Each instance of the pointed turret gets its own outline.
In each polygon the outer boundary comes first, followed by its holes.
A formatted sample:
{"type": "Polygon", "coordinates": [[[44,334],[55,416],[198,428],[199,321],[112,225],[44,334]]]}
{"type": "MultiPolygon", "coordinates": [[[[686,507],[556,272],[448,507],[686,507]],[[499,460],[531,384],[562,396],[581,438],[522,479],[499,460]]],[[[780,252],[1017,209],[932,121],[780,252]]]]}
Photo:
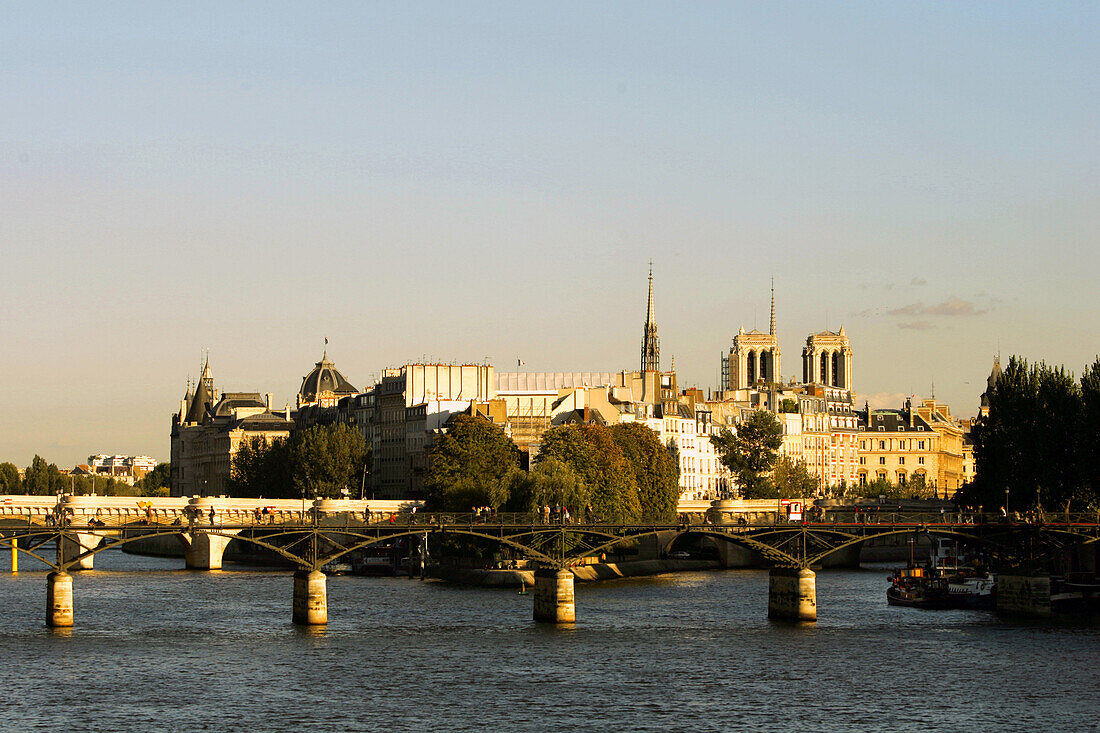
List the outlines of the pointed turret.
{"type": "Polygon", "coordinates": [[[184,422],[191,423],[198,423],[204,421],[207,411],[214,404],[214,391],[212,375],[209,364],[209,358],[207,357],[200,379],[196,387],[194,395],[191,399],[184,422]]]}
{"type": "Polygon", "coordinates": [[[641,371],[660,371],[659,354],[659,340],[657,334],[657,327],[655,319],[652,261],[650,261],[647,313],[641,348],[641,371]]]}

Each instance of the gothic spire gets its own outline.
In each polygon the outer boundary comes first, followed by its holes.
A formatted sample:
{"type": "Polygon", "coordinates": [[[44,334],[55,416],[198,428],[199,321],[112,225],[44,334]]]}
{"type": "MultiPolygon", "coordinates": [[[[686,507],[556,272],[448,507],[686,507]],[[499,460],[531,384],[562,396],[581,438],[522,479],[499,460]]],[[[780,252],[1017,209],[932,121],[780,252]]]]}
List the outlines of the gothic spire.
{"type": "Polygon", "coordinates": [[[641,348],[641,371],[659,371],[659,343],[655,318],[653,287],[652,259],[650,265],[648,287],[648,307],[641,348]]]}
{"type": "Polygon", "coordinates": [[[774,276],[771,281],[771,302],[770,335],[776,335],[776,317],[775,306],[774,283],[774,276]]]}

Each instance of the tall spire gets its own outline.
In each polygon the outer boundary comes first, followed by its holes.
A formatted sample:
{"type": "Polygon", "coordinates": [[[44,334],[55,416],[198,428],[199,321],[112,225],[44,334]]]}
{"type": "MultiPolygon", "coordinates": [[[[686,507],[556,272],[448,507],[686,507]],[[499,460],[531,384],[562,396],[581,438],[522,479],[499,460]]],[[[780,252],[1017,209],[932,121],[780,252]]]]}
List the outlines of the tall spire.
{"type": "Polygon", "coordinates": [[[774,282],[774,276],[771,280],[771,302],[770,335],[776,335],[776,318],[775,305],[774,282]]]}
{"type": "Polygon", "coordinates": [[[659,343],[655,318],[652,260],[649,264],[648,295],[647,313],[641,348],[641,371],[659,371],[659,343]]]}

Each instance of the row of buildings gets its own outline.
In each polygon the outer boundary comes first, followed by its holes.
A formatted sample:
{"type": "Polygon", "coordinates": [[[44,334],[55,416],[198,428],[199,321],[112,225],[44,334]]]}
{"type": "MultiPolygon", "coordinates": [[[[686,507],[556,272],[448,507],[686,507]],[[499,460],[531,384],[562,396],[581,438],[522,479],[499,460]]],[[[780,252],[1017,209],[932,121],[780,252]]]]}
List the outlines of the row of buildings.
{"type": "Polygon", "coordinates": [[[208,360],[197,383],[189,386],[172,421],[172,494],[223,494],[233,458],[242,441],[261,436],[271,440],[315,424],[344,423],[361,431],[372,450],[372,464],[354,491],[379,498],[416,498],[422,496],[432,443],[455,413],[476,414],[502,426],[529,461],[537,455],[542,434],[552,426],[586,421],[606,425],[637,421],[653,429],[662,443],[679,453],[681,498],[700,500],[736,495],[736,485],[719,460],[709,438],[725,428],[732,430],[754,410],[772,411],[784,427],[782,454],[803,462],[817,479],[822,496],[882,478],[897,484],[911,483],[947,496],[968,480],[967,425],[953,418],[948,407],[930,398],[888,410],[857,409],[852,394],[853,352],[845,329],[809,334],[802,352],[802,380],[782,381],[773,287],[769,333],[739,330],[728,352],[721,355],[721,387],[714,391],[679,387],[675,370],[662,371],[651,272],[639,370],[614,372],[501,372],[486,364],[411,364],[384,370],[376,383],[360,391],[327,358],[327,351],[304,377],[293,407],[274,408],[271,393],[217,391],[208,360]]]}

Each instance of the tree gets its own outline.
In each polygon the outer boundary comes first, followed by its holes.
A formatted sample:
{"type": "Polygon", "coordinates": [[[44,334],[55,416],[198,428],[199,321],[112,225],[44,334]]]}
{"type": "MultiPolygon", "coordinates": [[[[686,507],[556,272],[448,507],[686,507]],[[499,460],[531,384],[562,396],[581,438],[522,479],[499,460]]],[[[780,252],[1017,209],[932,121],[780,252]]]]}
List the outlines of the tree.
{"type": "MultiPolygon", "coordinates": [[[[593,424],[573,424],[553,427],[544,433],[537,462],[553,458],[569,465],[589,489],[592,508],[597,518],[602,521],[622,523],[637,521],[642,513],[633,468],[620,449],[608,428],[593,424]]],[[[572,507],[575,514],[583,507],[572,507]]]]}
{"type": "Polygon", "coordinates": [[[54,494],[60,483],[60,475],[56,466],[49,464],[36,453],[31,464],[24,472],[23,489],[24,493],[32,495],[46,496],[54,494]]]}
{"type": "Polygon", "coordinates": [[[288,448],[291,482],[297,495],[324,498],[336,498],[341,496],[341,490],[358,487],[366,456],[365,441],[362,434],[358,430],[343,424],[315,425],[292,435],[288,442],[288,448]]]}
{"type": "Polygon", "coordinates": [[[780,456],[775,465],[771,482],[772,495],[760,498],[792,499],[812,497],[817,494],[819,486],[819,479],[811,473],[803,460],[796,461],[787,456],[780,456]]]}
{"type": "Polygon", "coordinates": [[[232,495],[253,498],[265,497],[274,498],[297,498],[301,493],[296,494],[292,483],[287,438],[275,438],[270,441],[263,435],[249,438],[241,442],[234,457],[227,488],[232,495]]]}
{"type": "Polygon", "coordinates": [[[675,452],[662,445],[656,433],[651,429],[639,423],[623,423],[610,428],[611,435],[633,469],[640,507],[640,520],[650,522],[673,521],[676,516],[680,493],[679,482],[679,461],[675,452]]]}
{"type": "Polygon", "coordinates": [[[1079,424],[1077,432],[1077,454],[1080,465],[1078,476],[1080,483],[1079,499],[1081,503],[1093,506],[1100,506],[1100,464],[1095,459],[1097,448],[1100,443],[1100,356],[1093,363],[1085,368],[1081,378],[1081,407],[1078,418],[1079,424]]]}
{"type": "Polygon", "coordinates": [[[976,423],[972,431],[975,461],[975,479],[960,490],[957,502],[992,509],[1007,504],[1010,512],[1040,505],[1068,511],[1075,502],[1090,504],[1096,501],[1092,486],[1094,444],[1086,442],[1090,416],[1096,414],[1098,377],[1094,369],[1087,369],[1079,385],[1063,367],[1051,367],[1042,362],[1029,366],[1027,360],[1014,356],[988,393],[990,411],[976,423]]]}
{"type": "Polygon", "coordinates": [[[18,469],[15,465],[9,462],[0,463],[0,494],[17,494],[22,493],[23,489],[19,474],[18,469]]]}
{"type": "Polygon", "coordinates": [[[426,506],[432,510],[467,511],[476,506],[500,507],[507,503],[519,470],[519,450],[501,427],[481,416],[460,414],[451,418],[447,431],[438,437],[430,452],[428,471],[425,478],[427,497],[426,506]]]}
{"type": "Polygon", "coordinates": [[[170,483],[171,472],[169,463],[160,463],[152,470],[140,479],[136,481],[134,485],[141,495],[149,496],[154,494],[157,489],[169,487],[170,483]]]}
{"type": "Polygon", "coordinates": [[[780,403],[778,412],[783,413],[799,413],[798,403],[794,398],[784,398],[780,403]]]}
{"type": "Polygon", "coordinates": [[[509,506],[512,510],[520,512],[536,512],[540,506],[560,505],[570,507],[583,507],[590,502],[590,491],[583,479],[570,465],[554,457],[543,457],[532,471],[515,484],[512,491],[509,506]]]}
{"type": "Polygon", "coordinates": [[[782,444],[782,424],[768,411],[759,410],[753,412],[747,420],[737,426],[737,433],[724,429],[716,436],[711,436],[711,440],[719,455],[719,460],[736,477],[742,497],[747,499],[766,498],[771,489],[768,474],[774,467],[778,450],[782,444]]]}

